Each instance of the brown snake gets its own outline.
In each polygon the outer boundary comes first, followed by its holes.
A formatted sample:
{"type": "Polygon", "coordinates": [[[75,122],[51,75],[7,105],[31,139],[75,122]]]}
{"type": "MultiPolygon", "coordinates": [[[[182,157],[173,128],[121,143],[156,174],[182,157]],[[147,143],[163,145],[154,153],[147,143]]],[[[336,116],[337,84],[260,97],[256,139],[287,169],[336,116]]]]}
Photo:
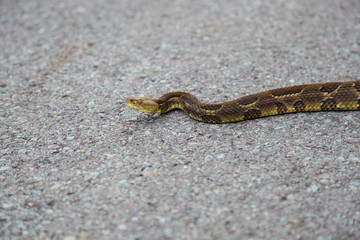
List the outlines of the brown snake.
{"type": "Polygon", "coordinates": [[[164,95],[158,99],[153,99],[145,97],[129,97],[126,101],[127,106],[136,110],[152,113],[165,113],[174,109],[181,109],[191,117],[196,120],[209,123],[225,123],[251,119],[262,117],[289,113],[313,111],[353,110],[360,110],[360,79],[355,81],[345,82],[320,83],[294,86],[275,89],[250,95],[228,102],[216,104],[208,104],[202,103],[195,97],[189,93],[179,92],[171,92],[164,95]]]}

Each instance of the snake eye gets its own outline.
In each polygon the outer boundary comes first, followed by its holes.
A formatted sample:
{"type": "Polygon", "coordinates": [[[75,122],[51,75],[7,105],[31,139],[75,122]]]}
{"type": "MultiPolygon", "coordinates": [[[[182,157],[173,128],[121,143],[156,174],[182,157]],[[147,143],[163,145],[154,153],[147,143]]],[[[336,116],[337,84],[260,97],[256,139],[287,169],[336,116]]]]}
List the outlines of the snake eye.
{"type": "Polygon", "coordinates": [[[140,100],[136,99],[130,99],[130,101],[134,104],[139,104],[140,100]]]}

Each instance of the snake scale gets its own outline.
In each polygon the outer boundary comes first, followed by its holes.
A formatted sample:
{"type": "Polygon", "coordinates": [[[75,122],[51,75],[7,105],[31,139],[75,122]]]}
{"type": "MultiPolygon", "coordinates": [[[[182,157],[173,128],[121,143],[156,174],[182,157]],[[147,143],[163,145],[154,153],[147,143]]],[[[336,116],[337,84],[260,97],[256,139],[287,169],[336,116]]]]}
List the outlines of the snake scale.
{"type": "Polygon", "coordinates": [[[302,85],[280,88],[245,96],[232,101],[216,104],[208,104],[202,103],[194,96],[188,93],[182,92],[171,92],[164,95],[158,99],[153,99],[145,97],[131,97],[125,100],[127,105],[135,110],[152,113],[165,113],[174,109],[181,109],[191,117],[196,120],[209,123],[225,123],[234,122],[262,117],[289,113],[313,111],[353,110],[360,110],[360,80],[345,82],[339,82],[321,83],[302,85]]]}

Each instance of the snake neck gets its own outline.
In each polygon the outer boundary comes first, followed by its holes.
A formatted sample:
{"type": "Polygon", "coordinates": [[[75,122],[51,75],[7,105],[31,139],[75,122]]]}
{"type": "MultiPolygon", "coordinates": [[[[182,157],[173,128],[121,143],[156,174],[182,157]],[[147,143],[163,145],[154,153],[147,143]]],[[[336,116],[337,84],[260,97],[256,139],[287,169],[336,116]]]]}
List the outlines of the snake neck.
{"type": "Polygon", "coordinates": [[[181,109],[191,117],[199,121],[216,123],[220,123],[221,119],[216,115],[217,111],[224,105],[220,104],[206,104],[202,103],[194,96],[188,93],[180,92],[172,92],[162,96],[162,97],[157,100],[159,107],[159,112],[164,113],[168,112],[174,109],[181,109]]]}
{"type": "Polygon", "coordinates": [[[160,113],[165,113],[170,111],[174,109],[180,109],[186,112],[187,112],[186,106],[190,105],[195,106],[196,106],[202,103],[194,96],[188,93],[182,92],[171,92],[164,95],[158,99],[156,101],[159,106],[160,113]]]}

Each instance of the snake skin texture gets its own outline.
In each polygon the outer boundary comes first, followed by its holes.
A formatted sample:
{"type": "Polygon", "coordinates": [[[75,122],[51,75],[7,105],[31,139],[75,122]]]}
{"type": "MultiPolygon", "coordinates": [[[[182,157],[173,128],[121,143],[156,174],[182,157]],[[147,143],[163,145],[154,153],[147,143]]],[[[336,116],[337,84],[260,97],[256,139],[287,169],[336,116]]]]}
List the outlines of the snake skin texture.
{"type": "Polygon", "coordinates": [[[129,107],[140,111],[156,113],[165,113],[174,109],[181,109],[191,117],[196,120],[209,123],[226,123],[258,118],[267,116],[298,112],[319,111],[358,110],[360,110],[360,80],[346,82],[339,82],[321,83],[302,85],[280,88],[245,96],[232,101],[216,104],[206,104],[201,102],[194,96],[188,93],[180,92],[172,92],[164,95],[158,99],[154,99],[142,97],[131,97],[126,99],[126,103],[129,107]]]}

